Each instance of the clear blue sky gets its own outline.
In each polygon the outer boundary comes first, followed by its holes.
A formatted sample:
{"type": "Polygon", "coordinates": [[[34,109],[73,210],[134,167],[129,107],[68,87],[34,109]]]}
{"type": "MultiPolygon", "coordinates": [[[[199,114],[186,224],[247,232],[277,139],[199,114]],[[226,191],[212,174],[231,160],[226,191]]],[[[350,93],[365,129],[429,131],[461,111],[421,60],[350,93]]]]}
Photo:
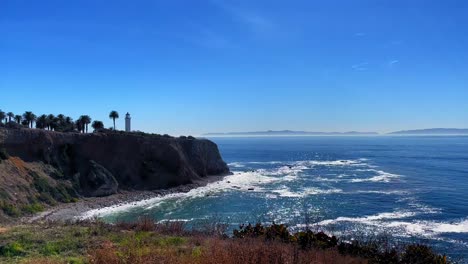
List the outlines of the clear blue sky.
{"type": "Polygon", "coordinates": [[[67,1],[63,0],[0,0],[0,109],[20,113],[30,109],[36,113],[62,113],[75,118],[82,114],[88,114],[110,126],[108,111],[116,109],[122,116],[117,125],[123,130],[123,115],[128,111],[133,115],[133,128],[149,132],[196,135],[207,132],[245,131],[288,129],[316,131],[380,131],[435,127],[468,127],[468,1],[435,0],[431,1],[419,0],[296,1],[252,0],[237,1],[215,0],[150,0],[146,1],[92,0],[67,1]]]}

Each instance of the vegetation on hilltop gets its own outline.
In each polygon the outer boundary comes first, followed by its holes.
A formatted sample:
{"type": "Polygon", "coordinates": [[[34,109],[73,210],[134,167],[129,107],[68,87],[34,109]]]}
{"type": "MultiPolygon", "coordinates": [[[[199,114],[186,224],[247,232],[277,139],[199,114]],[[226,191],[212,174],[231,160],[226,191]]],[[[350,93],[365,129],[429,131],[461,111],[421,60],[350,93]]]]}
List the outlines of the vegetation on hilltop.
{"type": "MultiPolygon", "coordinates": [[[[98,120],[94,120],[88,115],[82,115],[75,121],[71,117],[60,114],[56,116],[52,114],[43,114],[38,116],[31,111],[27,111],[21,115],[16,115],[11,112],[6,113],[0,109],[0,126],[15,127],[22,127],[42,129],[60,132],[75,132],[88,133],[88,125],[92,124],[94,131],[99,131],[104,129],[104,123],[98,120]]],[[[113,121],[114,126],[108,129],[116,129],[115,121],[119,116],[118,111],[111,111],[109,116],[113,121]]]]}

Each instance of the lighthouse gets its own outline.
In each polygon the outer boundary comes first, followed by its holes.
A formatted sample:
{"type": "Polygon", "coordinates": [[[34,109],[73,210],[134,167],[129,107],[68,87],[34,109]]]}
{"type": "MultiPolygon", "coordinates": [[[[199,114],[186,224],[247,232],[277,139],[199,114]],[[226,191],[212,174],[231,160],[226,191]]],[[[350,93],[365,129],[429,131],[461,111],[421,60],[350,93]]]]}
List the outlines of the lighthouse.
{"type": "Polygon", "coordinates": [[[126,132],[130,132],[131,130],[131,118],[129,113],[127,112],[125,119],[125,130],[126,132]]]}

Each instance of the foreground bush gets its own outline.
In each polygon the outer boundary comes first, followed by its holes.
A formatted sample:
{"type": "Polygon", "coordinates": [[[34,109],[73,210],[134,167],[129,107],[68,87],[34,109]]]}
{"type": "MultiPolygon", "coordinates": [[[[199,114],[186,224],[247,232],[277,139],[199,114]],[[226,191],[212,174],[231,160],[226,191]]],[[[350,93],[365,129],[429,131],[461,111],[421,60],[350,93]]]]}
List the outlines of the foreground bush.
{"type": "Polygon", "coordinates": [[[209,225],[197,230],[188,230],[184,223],[174,222],[156,223],[148,218],[143,218],[135,223],[122,223],[111,225],[100,222],[58,223],[49,223],[38,225],[27,225],[0,229],[0,263],[37,263],[41,264],[70,263],[117,264],[182,263],[197,263],[201,264],[228,263],[251,264],[274,263],[278,264],[287,263],[327,263],[346,264],[371,263],[406,264],[415,263],[440,264],[449,263],[446,258],[435,253],[428,246],[415,244],[404,247],[400,250],[393,248],[388,249],[376,240],[364,242],[360,241],[346,242],[322,232],[314,232],[309,230],[293,233],[284,225],[273,224],[268,226],[260,224],[252,225],[243,225],[233,232],[232,238],[223,234],[218,223],[209,225]]]}
{"type": "Polygon", "coordinates": [[[330,236],[322,232],[314,232],[310,230],[302,231],[292,234],[288,230],[286,225],[279,225],[274,223],[268,227],[258,223],[255,225],[241,225],[238,230],[234,230],[233,234],[234,238],[240,239],[253,238],[262,239],[259,241],[277,241],[295,245],[302,250],[321,249],[321,250],[330,249],[335,249],[342,255],[352,256],[366,259],[370,263],[403,264],[413,263],[422,264],[443,264],[450,263],[447,259],[445,255],[440,255],[436,253],[429,247],[425,245],[415,244],[405,246],[400,252],[394,247],[388,247],[388,241],[371,240],[365,241],[339,242],[335,236],[330,236]]]}

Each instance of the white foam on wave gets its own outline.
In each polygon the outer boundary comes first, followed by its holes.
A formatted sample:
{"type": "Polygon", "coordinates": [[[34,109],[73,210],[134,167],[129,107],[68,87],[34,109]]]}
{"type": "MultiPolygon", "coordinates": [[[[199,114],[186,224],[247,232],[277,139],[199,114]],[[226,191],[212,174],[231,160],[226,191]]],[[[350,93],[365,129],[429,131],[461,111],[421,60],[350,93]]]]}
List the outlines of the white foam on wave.
{"type": "MultiPolygon", "coordinates": [[[[277,167],[271,168],[264,168],[256,170],[257,173],[267,176],[281,176],[283,181],[292,181],[297,179],[300,175],[300,174],[306,170],[314,169],[315,166],[327,166],[331,167],[336,166],[342,167],[347,166],[369,167],[371,166],[364,162],[368,159],[359,159],[355,160],[330,160],[326,161],[322,160],[303,160],[290,162],[286,161],[272,161],[232,162],[228,164],[233,168],[243,168],[248,167],[248,164],[261,164],[278,165],[277,167]]],[[[382,181],[391,176],[391,174],[386,175],[378,175],[371,179],[355,179],[354,182],[367,181],[382,181]]],[[[338,182],[342,179],[336,179],[320,177],[316,177],[314,181],[333,182],[338,182]]],[[[339,175],[338,178],[345,176],[350,176],[348,175],[339,175]]],[[[386,173],[382,171],[381,174],[386,173]]],[[[371,169],[369,170],[376,171],[371,169]]]]}
{"type": "Polygon", "coordinates": [[[245,167],[245,164],[244,164],[240,162],[233,162],[226,164],[230,167],[237,168],[241,168],[245,167]]]}
{"type": "Polygon", "coordinates": [[[246,164],[260,164],[275,165],[282,164],[289,167],[294,166],[303,166],[304,169],[312,168],[314,166],[370,166],[364,161],[368,161],[368,159],[360,158],[362,159],[352,160],[311,160],[289,161],[262,161],[240,162],[232,162],[227,165],[234,167],[245,167],[246,164]]]}
{"type": "MultiPolygon", "coordinates": [[[[270,168],[260,169],[256,171],[260,173],[269,176],[283,176],[283,180],[287,181],[291,181],[297,179],[301,173],[307,170],[314,169],[315,166],[366,166],[367,164],[362,162],[365,161],[360,159],[358,160],[338,160],[330,161],[310,160],[306,160],[291,162],[284,162],[272,161],[267,164],[283,164],[276,168],[270,168]]],[[[314,179],[317,181],[322,181],[337,182],[341,179],[336,179],[317,177],[314,179]]],[[[252,163],[257,163],[255,162],[249,162],[252,163]]]]}
{"type": "Polygon", "coordinates": [[[436,214],[441,212],[441,209],[432,207],[431,206],[422,204],[418,202],[414,201],[414,197],[407,197],[409,198],[407,199],[411,201],[407,204],[416,210],[426,214],[436,214]]]}
{"type": "Polygon", "coordinates": [[[353,193],[371,194],[376,194],[393,195],[404,195],[409,193],[407,191],[395,190],[384,191],[372,190],[358,190],[360,191],[356,191],[353,193]]]}
{"type": "Polygon", "coordinates": [[[429,237],[445,233],[468,233],[468,219],[452,222],[448,222],[426,221],[416,221],[410,222],[398,221],[392,222],[385,224],[386,227],[393,228],[399,228],[404,230],[408,234],[425,236],[429,237]]]}
{"type": "Polygon", "coordinates": [[[289,166],[282,166],[278,168],[272,169],[261,169],[257,170],[257,172],[265,175],[272,176],[280,176],[289,177],[287,178],[283,178],[287,180],[292,180],[296,179],[299,173],[303,172],[303,170],[307,169],[307,167],[301,166],[287,165],[289,166]]]}
{"type": "Polygon", "coordinates": [[[272,164],[270,165],[277,164],[282,164],[286,162],[280,161],[252,161],[250,162],[245,162],[248,164],[272,164]]]}
{"type": "Polygon", "coordinates": [[[282,189],[272,190],[271,192],[278,194],[281,197],[302,198],[311,195],[320,195],[338,193],[344,192],[340,189],[321,189],[312,187],[310,188],[305,188],[295,192],[286,187],[282,189]]]}
{"type": "Polygon", "coordinates": [[[381,213],[374,215],[359,217],[339,217],[335,219],[324,220],[316,224],[320,225],[324,225],[335,224],[339,222],[356,222],[369,225],[375,225],[382,221],[383,220],[394,219],[398,219],[410,217],[417,215],[413,212],[401,211],[403,212],[389,212],[381,213]]]}
{"type": "MultiPolygon", "coordinates": [[[[89,218],[97,216],[102,216],[118,212],[131,210],[133,208],[139,207],[143,209],[150,209],[161,205],[170,200],[178,203],[184,200],[207,196],[212,196],[227,190],[236,191],[242,191],[270,193],[271,197],[303,197],[311,195],[338,193],[343,191],[340,189],[330,189],[326,190],[315,188],[307,188],[294,192],[287,188],[270,191],[266,191],[264,186],[276,182],[292,181],[297,179],[304,170],[312,169],[316,166],[366,166],[365,159],[359,159],[357,160],[334,160],[330,161],[312,160],[307,160],[291,162],[272,161],[264,162],[233,162],[229,164],[232,167],[242,168],[249,164],[283,164],[275,168],[270,168],[248,171],[242,171],[234,172],[234,174],[226,177],[221,181],[209,184],[203,187],[196,188],[184,193],[175,193],[136,202],[126,203],[115,206],[100,209],[92,210],[84,214],[81,218],[89,218]]],[[[381,174],[374,177],[382,177],[374,180],[383,181],[398,176],[381,171],[375,171],[381,174]]],[[[317,180],[326,181],[338,181],[333,179],[317,177],[317,180]]],[[[362,179],[353,179],[356,180],[364,180],[362,179]]]]}
{"type": "Polygon", "coordinates": [[[342,222],[349,222],[368,225],[369,226],[386,230],[400,230],[394,234],[402,236],[420,235],[419,236],[431,237],[445,233],[468,233],[468,218],[456,221],[446,222],[417,220],[405,221],[403,220],[417,215],[421,212],[399,211],[394,212],[387,212],[374,215],[359,217],[340,217],[333,219],[324,220],[316,224],[320,226],[325,226],[342,222]]]}
{"type": "Polygon", "coordinates": [[[78,218],[83,219],[88,219],[96,217],[100,217],[120,212],[128,211],[134,208],[151,209],[159,206],[168,201],[178,201],[202,197],[209,195],[214,195],[227,190],[257,192],[264,191],[261,187],[262,185],[282,180],[281,178],[269,177],[254,171],[250,171],[248,172],[234,172],[233,175],[226,176],[223,180],[211,183],[202,187],[195,188],[187,192],[174,193],[135,202],[124,203],[114,206],[91,210],[85,213],[78,218]]]}
{"type": "Polygon", "coordinates": [[[334,182],[336,183],[343,180],[341,179],[326,178],[318,176],[316,177],[314,177],[313,180],[319,182],[334,182]]]}
{"type": "Polygon", "coordinates": [[[297,161],[296,164],[305,166],[309,167],[314,166],[366,166],[367,164],[362,162],[362,160],[338,160],[330,161],[310,160],[306,160],[304,161],[297,161]]]}
{"type": "Polygon", "coordinates": [[[444,233],[468,233],[468,219],[465,219],[465,220],[457,222],[451,223],[438,223],[434,225],[432,230],[435,232],[444,233]]]}
{"type": "Polygon", "coordinates": [[[303,197],[303,194],[302,194],[298,192],[294,192],[292,191],[288,188],[285,188],[281,189],[273,190],[270,192],[277,194],[281,197],[285,197],[296,198],[303,197]]]}
{"type": "Polygon", "coordinates": [[[371,169],[366,171],[372,171],[378,174],[374,176],[369,178],[365,178],[353,179],[349,182],[355,183],[368,182],[383,182],[387,183],[397,178],[399,178],[402,176],[401,175],[389,173],[381,170],[377,170],[371,169]]]}
{"type": "Polygon", "coordinates": [[[261,171],[248,171],[246,172],[233,172],[233,175],[226,176],[220,183],[226,183],[222,186],[228,188],[234,185],[240,187],[249,187],[253,185],[259,185],[266,184],[282,180],[280,179],[282,178],[267,176],[261,171]]]}

